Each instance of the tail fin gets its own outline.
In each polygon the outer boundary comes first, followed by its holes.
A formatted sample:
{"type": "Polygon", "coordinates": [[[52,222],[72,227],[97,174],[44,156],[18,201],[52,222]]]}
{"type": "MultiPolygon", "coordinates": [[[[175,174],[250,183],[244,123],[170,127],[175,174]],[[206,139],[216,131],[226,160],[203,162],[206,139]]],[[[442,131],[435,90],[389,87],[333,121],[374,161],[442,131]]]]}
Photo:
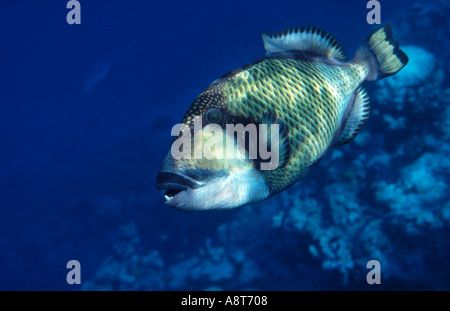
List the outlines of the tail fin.
{"type": "Polygon", "coordinates": [[[369,67],[369,72],[366,79],[368,81],[378,80],[395,74],[403,68],[407,63],[409,59],[403,51],[399,49],[399,43],[392,38],[392,29],[390,25],[385,25],[380,28],[369,35],[362,45],[357,51],[353,61],[366,63],[369,67]]]}

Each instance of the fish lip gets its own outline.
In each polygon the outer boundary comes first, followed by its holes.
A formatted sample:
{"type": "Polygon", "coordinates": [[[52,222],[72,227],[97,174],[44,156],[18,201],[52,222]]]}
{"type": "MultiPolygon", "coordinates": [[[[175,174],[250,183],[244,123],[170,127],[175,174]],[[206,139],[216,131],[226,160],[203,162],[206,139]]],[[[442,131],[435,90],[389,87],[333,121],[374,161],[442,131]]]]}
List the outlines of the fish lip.
{"type": "Polygon", "coordinates": [[[185,195],[187,191],[188,192],[203,186],[205,184],[198,181],[184,174],[179,172],[167,171],[160,171],[157,176],[157,182],[156,186],[158,190],[166,190],[164,196],[166,205],[173,206],[177,204],[173,204],[179,201],[181,197],[185,195]]]}
{"type": "Polygon", "coordinates": [[[204,183],[196,180],[184,174],[179,172],[167,171],[160,171],[157,176],[157,182],[156,186],[158,190],[185,190],[189,188],[195,189],[203,186],[204,183]]]}
{"type": "Polygon", "coordinates": [[[193,191],[192,189],[188,188],[188,189],[180,191],[171,197],[168,197],[167,194],[163,197],[165,197],[165,204],[168,206],[178,210],[183,210],[183,209],[179,207],[179,204],[185,197],[189,192],[193,191]]]}

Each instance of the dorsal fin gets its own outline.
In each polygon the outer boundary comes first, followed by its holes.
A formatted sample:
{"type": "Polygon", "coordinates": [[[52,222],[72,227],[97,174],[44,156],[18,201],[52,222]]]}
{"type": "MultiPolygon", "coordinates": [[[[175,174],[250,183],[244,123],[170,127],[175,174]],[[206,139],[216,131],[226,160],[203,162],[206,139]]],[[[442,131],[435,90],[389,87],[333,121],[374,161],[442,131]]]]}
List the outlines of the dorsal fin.
{"type": "Polygon", "coordinates": [[[285,30],[275,34],[270,34],[262,31],[262,37],[267,54],[284,51],[294,50],[298,50],[310,52],[319,55],[334,58],[341,61],[346,61],[347,57],[345,51],[335,39],[328,33],[318,28],[311,26],[305,27],[297,27],[285,30]]]}
{"type": "Polygon", "coordinates": [[[343,131],[335,144],[337,146],[345,144],[349,142],[355,138],[358,134],[365,123],[369,116],[369,109],[370,107],[369,102],[369,98],[365,90],[360,86],[357,90],[353,105],[353,107],[343,131]]]}

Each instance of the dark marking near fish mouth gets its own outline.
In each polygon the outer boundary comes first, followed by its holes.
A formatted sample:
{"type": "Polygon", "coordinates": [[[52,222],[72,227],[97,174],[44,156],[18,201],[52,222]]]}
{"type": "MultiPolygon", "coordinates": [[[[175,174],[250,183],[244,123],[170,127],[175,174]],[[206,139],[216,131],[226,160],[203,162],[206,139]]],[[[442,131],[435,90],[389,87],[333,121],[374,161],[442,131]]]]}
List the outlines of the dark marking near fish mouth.
{"type": "Polygon", "coordinates": [[[179,190],[185,190],[189,188],[195,189],[203,186],[203,183],[196,180],[181,173],[177,173],[169,171],[160,171],[157,176],[157,189],[162,190],[168,189],[179,190]]]}
{"type": "Polygon", "coordinates": [[[186,190],[191,189],[195,189],[203,186],[203,183],[195,180],[181,173],[177,173],[170,171],[160,171],[157,176],[157,190],[167,190],[165,194],[166,200],[172,198],[179,193],[186,190]]]}

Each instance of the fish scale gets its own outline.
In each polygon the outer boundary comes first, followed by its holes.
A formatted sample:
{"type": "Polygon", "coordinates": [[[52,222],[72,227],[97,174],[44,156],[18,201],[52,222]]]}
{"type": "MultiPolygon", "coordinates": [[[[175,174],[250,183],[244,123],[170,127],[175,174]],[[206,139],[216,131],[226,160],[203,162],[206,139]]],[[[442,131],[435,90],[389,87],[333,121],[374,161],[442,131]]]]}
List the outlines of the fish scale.
{"type": "Polygon", "coordinates": [[[308,169],[310,165],[318,160],[334,138],[339,127],[341,118],[349,98],[361,81],[360,72],[353,67],[344,68],[323,64],[316,61],[306,61],[302,59],[279,59],[272,57],[263,60],[228,77],[221,82],[219,87],[224,98],[229,98],[227,108],[231,114],[248,118],[260,124],[264,114],[274,114],[286,124],[292,152],[285,167],[274,171],[262,171],[264,175],[272,181],[271,190],[277,192],[294,182],[308,169]],[[344,88],[340,82],[343,75],[354,76],[353,83],[344,88]],[[330,86],[342,91],[335,97],[330,90],[330,86]],[[300,170],[292,170],[292,165],[299,166],[300,170]]]}

